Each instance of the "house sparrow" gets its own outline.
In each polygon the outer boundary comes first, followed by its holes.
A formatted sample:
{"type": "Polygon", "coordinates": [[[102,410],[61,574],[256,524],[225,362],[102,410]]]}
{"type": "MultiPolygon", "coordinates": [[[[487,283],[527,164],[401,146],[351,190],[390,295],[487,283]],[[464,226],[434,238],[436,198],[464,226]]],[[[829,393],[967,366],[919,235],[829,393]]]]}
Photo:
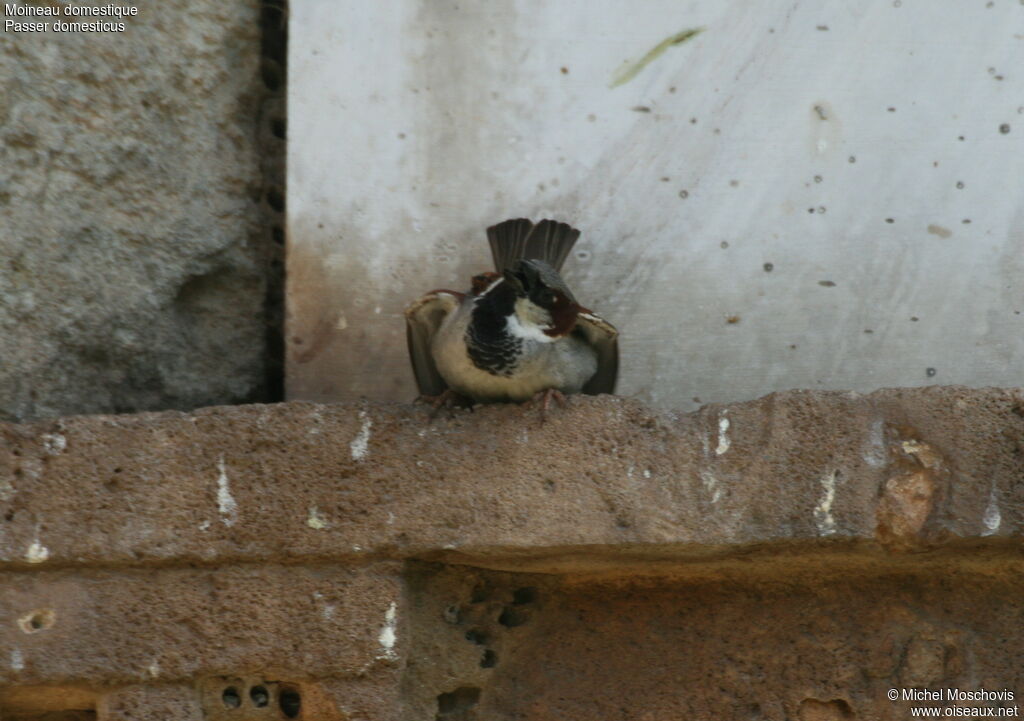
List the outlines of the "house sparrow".
{"type": "Polygon", "coordinates": [[[496,271],[474,275],[469,292],[438,289],[410,304],[405,312],[410,359],[421,395],[439,406],[457,395],[472,402],[521,402],[542,398],[544,411],[552,398],[564,403],[564,393],[613,393],[617,377],[618,353],[616,328],[579,304],[558,273],[580,232],[564,223],[544,219],[536,224],[526,219],[508,220],[487,229],[496,271]]]}

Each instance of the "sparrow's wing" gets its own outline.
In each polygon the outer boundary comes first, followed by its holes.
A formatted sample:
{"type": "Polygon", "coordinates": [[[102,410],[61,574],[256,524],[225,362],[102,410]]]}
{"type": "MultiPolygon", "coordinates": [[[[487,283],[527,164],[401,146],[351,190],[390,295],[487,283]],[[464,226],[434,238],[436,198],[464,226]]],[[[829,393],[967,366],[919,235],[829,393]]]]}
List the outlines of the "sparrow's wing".
{"type": "Polygon", "coordinates": [[[604,393],[613,394],[616,385],[618,366],[618,333],[615,327],[595,314],[587,311],[580,311],[574,332],[580,333],[591,346],[597,351],[598,359],[597,369],[594,375],[582,388],[583,393],[593,395],[604,393]]]}
{"type": "Polygon", "coordinates": [[[487,230],[496,272],[500,273],[513,268],[520,259],[542,260],[559,271],[581,232],[565,223],[549,220],[543,220],[536,224],[527,219],[511,219],[490,227],[487,230]]]}
{"type": "Polygon", "coordinates": [[[457,308],[464,294],[449,291],[439,290],[427,294],[410,304],[405,311],[409,357],[418,388],[422,395],[435,396],[444,392],[448,387],[436,367],[431,351],[431,341],[447,315],[457,308]]]}

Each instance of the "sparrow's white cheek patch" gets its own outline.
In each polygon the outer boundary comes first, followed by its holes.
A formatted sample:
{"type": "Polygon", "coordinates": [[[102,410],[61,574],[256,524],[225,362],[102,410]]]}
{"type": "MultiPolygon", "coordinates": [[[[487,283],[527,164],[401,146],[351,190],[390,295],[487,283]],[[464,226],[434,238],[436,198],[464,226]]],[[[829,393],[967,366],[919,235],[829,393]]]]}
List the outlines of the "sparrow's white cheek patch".
{"type": "Polygon", "coordinates": [[[556,339],[545,334],[544,329],[539,326],[523,324],[515,314],[508,316],[507,323],[507,328],[509,333],[515,337],[530,340],[547,343],[556,339]]]}
{"type": "Polygon", "coordinates": [[[515,304],[515,312],[507,318],[507,331],[515,337],[546,343],[552,342],[557,339],[547,335],[544,331],[552,327],[551,317],[548,312],[525,299],[519,297],[515,304]]]}

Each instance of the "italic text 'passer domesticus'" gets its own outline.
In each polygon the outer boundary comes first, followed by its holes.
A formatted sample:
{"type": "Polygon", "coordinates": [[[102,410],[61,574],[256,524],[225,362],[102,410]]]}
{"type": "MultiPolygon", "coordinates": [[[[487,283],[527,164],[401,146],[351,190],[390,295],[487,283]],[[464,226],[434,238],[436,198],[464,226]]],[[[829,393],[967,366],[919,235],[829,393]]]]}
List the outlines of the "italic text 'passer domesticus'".
{"type": "Polygon", "coordinates": [[[562,400],[565,393],[613,393],[617,377],[618,353],[616,328],[579,304],[558,273],[580,232],[567,224],[545,219],[536,224],[524,219],[506,221],[487,229],[496,271],[474,276],[470,291],[434,290],[411,304],[406,310],[407,334],[410,357],[419,390],[424,397],[447,398],[453,393],[474,402],[526,401],[543,396],[545,409],[551,397],[562,400]]]}

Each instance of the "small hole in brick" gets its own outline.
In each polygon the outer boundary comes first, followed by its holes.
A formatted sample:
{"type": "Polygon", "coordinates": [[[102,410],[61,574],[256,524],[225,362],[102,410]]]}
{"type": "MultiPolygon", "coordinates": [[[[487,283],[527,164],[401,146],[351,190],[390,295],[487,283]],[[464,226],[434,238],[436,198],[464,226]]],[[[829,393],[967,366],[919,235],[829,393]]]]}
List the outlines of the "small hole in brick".
{"type": "Polygon", "coordinates": [[[474,587],[470,597],[470,602],[474,604],[486,601],[490,596],[490,589],[484,584],[479,584],[474,587]]]}
{"type": "Polygon", "coordinates": [[[250,689],[249,695],[252,701],[255,706],[260,708],[265,707],[269,704],[269,695],[267,689],[263,686],[255,686],[250,689]]]}
{"type": "Polygon", "coordinates": [[[461,687],[451,692],[439,694],[437,698],[439,716],[452,715],[465,711],[473,707],[479,701],[481,690],[476,687],[461,687]]]}
{"type": "Polygon", "coordinates": [[[488,639],[485,633],[477,629],[468,630],[465,635],[466,640],[478,645],[485,645],[488,639]]]}
{"type": "Polygon", "coordinates": [[[480,666],[483,668],[492,668],[496,666],[497,660],[495,652],[490,649],[486,649],[480,662],[480,666]]]}
{"type": "Polygon", "coordinates": [[[535,602],[537,599],[537,589],[533,587],[524,587],[515,590],[513,593],[513,604],[518,605],[523,605],[535,602]]]}
{"type": "Polygon", "coordinates": [[[273,118],[270,125],[272,134],[276,137],[284,140],[286,136],[286,121],[282,118],[273,118]]]}
{"type": "Polygon", "coordinates": [[[282,714],[287,718],[297,718],[301,710],[301,696],[297,690],[285,688],[280,693],[279,700],[279,704],[282,714]]]}
{"type": "Polygon", "coordinates": [[[37,609],[25,615],[18,619],[18,625],[23,633],[32,634],[52,628],[56,621],[56,614],[54,610],[50,609],[37,609]]]}
{"type": "Polygon", "coordinates": [[[462,616],[460,607],[456,604],[454,604],[449,606],[444,610],[443,615],[444,620],[448,623],[455,625],[459,624],[462,616]]]}
{"type": "Polygon", "coordinates": [[[16,513],[13,510],[6,512],[4,516],[5,521],[9,522],[13,521],[15,514],[16,513]]]}
{"type": "Polygon", "coordinates": [[[528,620],[526,614],[520,610],[509,607],[505,607],[499,617],[498,622],[503,626],[510,628],[516,627],[524,624],[528,620]]]}
{"type": "Polygon", "coordinates": [[[237,690],[233,687],[229,687],[222,692],[222,701],[225,707],[231,709],[238,708],[241,704],[241,698],[237,690]]]}
{"type": "Polygon", "coordinates": [[[285,234],[283,228],[275,225],[272,229],[272,237],[275,244],[282,246],[285,244],[285,234]]]}

